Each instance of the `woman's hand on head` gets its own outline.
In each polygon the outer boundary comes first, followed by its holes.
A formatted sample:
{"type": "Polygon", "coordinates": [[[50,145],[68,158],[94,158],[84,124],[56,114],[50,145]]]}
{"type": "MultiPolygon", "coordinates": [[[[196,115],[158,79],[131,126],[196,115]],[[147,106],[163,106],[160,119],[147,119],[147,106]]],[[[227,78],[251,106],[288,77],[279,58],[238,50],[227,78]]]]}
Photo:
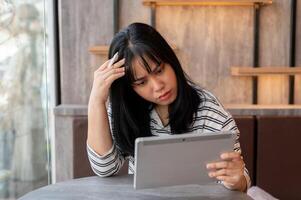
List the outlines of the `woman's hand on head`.
{"type": "Polygon", "coordinates": [[[223,153],[220,155],[221,161],[212,163],[208,163],[206,167],[209,171],[208,173],[209,177],[214,178],[218,180],[223,181],[224,186],[228,188],[228,189],[244,191],[247,189],[247,182],[244,175],[244,170],[245,164],[242,157],[240,153],[236,152],[232,151],[234,152],[229,152],[223,153]]]}
{"type": "Polygon", "coordinates": [[[112,83],[117,79],[125,75],[125,70],[124,66],[125,60],[124,58],[119,61],[111,66],[109,66],[109,64],[111,60],[109,60],[104,63],[94,72],[94,76],[93,85],[90,96],[90,100],[92,98],[98,101],[105,103],[107,100],[110,88],[112,83]]]}

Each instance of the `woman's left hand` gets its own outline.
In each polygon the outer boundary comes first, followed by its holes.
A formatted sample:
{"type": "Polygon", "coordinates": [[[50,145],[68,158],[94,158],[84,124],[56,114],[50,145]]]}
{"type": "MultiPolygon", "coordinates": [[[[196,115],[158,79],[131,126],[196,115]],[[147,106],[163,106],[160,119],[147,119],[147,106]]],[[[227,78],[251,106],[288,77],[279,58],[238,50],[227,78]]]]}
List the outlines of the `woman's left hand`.
{"type": "Polygon", "coordinates": [[[219,179],[217,180],[223,181],[224,186],[228,188],[228,189],[244,191],[247,189],[247,184],[246,179],[244,175],[244,170],[245,164],[242,157],[240,153],[236,152],[232,151],[234,152],[230,152],[222,153],[220,156],[222,160],[222,161],[212,163],[208,163],[206,167],[209,171],[208,173],[209,177],[219,179]]]}

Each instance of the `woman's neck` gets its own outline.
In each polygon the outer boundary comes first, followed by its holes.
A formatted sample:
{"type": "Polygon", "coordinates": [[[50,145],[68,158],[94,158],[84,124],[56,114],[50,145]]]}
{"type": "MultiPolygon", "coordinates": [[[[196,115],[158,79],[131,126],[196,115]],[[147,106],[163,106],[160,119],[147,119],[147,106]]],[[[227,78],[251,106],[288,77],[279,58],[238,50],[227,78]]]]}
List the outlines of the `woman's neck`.
{"type": "Polygon", "coordinates": [[[158,104],[155,108],[155,109],[158,114],[161,121],[164,126],[166,126],[169,122],[169,118],[168,105],[164,106],[159,106],[158,104]]]}

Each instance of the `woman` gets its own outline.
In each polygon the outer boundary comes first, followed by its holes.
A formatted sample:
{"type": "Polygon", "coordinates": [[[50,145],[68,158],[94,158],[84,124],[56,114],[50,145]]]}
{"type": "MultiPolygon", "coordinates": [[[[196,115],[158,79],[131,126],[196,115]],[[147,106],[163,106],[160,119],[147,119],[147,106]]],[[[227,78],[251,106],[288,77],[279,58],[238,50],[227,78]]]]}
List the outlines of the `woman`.
{"type": "Polygon", "coordinates": [[[229,189],[244,191],[250,186],[250,179],[240,153],[240,146],[238,140],[239,132],[231,115],[225,111],[217,99],[209,92],[196,86],[183,71],[178,59],[172,49],[158,32],[150,26],[140,23],[134,23],[115,35],[110,46],[109,55],[111,59],[107,61],[95,71],[93,86],[90,96],[88,110],[88,130],[87,149],[91,167],[96,174],[102,177],[111,176],[118,172],[127,158],[129,159],[129,173],[134,173],[134,143],[136,138],[141,137],[166,134],[200,133],[231,130],[237,132],[237,139],[233,152],[228,152],[221,155],[221,161],[207,164],[209,176],[221,181],[229,189]],[[110,96],[108,106],[106,107],[108,96],[110,96]]]}

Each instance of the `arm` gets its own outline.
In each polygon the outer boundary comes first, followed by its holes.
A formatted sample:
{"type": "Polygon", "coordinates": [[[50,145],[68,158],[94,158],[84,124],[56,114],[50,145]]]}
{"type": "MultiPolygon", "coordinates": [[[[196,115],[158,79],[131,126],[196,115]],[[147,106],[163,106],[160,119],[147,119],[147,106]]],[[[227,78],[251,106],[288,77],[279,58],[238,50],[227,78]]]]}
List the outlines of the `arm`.
{"type": "Polygon", "coordinates": [[[209,171],[208,174],[210,177],[215,178],[222,181],[223,185],[229,189],[245,191],[250,187],[251,183],[249,175],[244,162],[241,156],[241,150],[239,140],[239,131],[233,118],[230,113],[227,112],[219,101],[214,95],[207,91],[203,90],[201,97],[205,103],[202,106],[203,113],[200,113],[201,116],[208,117],[204,127],[208,131],[230,131],[236,133],[236,139],[233,150],[234,151],[226,153],[226,155],[220,155],[220,161],[212,163],[208,163],[207,167],[209,171]]]}
{"type": "Polygon", "coordinates": [[[124,158],[119,151],[118,151],[112,138],[110,128],[107,110],[105,104],[108,98],[109,89],[113,81],[120,77],[124,75],[124,67],[119,68],[124,64],[124,58],[111,67],[108,66],[108,61],[104,63],[101,67],[94,72],[94,78],[92,90],[90,96],[88,108],[88,126],[87,149],[88,155],[92,169],[98,176],[104,177],[112,175],[118,172],[122,166],[124,162],[124,158]]]}
{"type": "Polygon", "coordinates": [[[88,134],[87,143],[97,154],[102,155],[106,154],[112,147],[113,142],[112,141],[112,137],[110,131],[108,119],[108,115],[106,109],[105,103],[104,102],[100,103],[95,100],[90,98],[89,104],[88,107],[88,134]]]}
{"type": "Polygon", "coordinates": [[[222,161],[214,163],[208,163],[207,167],[210,171],[208,176],[217,178],[219,180],[223,181],[224,186],[230,189],[242,191],[246,192],[246,191],[251,185],[250,177],[249,176],[248,171],[245,166],[245,164],[241,155],[241,150],[239,140],[239,132],[236,125],[234,120],[230,114],[223,125],[222,130],[227,131],[232,131],[237,134],[236,141],[234,147],[234,151],[221,154],[221,159],[222,161]]]}

